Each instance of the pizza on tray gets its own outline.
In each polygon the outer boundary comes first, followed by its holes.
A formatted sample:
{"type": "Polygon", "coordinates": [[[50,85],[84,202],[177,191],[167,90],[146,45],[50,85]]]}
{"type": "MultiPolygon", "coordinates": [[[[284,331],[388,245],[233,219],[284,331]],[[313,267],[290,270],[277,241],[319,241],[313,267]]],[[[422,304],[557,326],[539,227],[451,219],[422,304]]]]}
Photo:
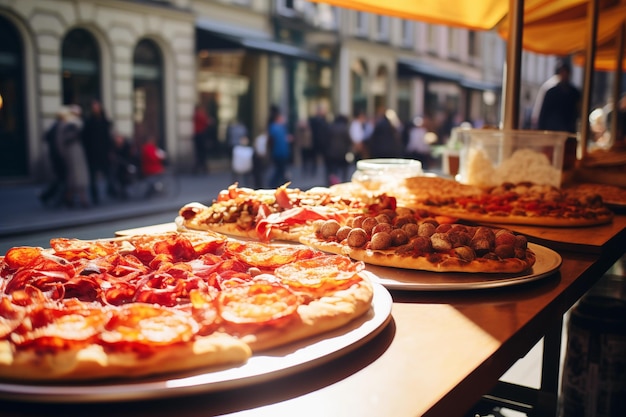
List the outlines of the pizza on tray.
{"type": "Polygon", "coordinates": [[[411,207],[424,209],[436,214],[449,216],[468,221],[480,223],[530,225],[556,227],[576,227],[597,225],[611,222],[614,214],[603,201],[601,195],[595,192],[574,192],[549,185],[540,185],[527,182],[514,184],[506,183],[489,188],[479,189],[450,180],[438,178],[434,183],[432,178],[415,178],[407,179],[408,187],[414,195],[411,207]]]}
{"type": "Polygon", "coordinates": [[[529,270],[534,265],[536,258],[535,253],[529,248],[526,238],[508,230],[482,226],[471,226],[455,223],[454,219],[443,217],[423,217],[424,213],[406,208],[398,208],[394,210],[387,210],[376,215],[361,215],[352,218],[343,225],[334,220],[316,221],[312,232],[301,236],[300,242],[310,247],[337,254],[344,254],[355,260],[374,265],[438,272],[499,273],[517,273],[529,270]]]}
{"type": "Polygon", "coordinates": [[[355,196],[345,197],[325,187],[316,187],[306,191],[284,185],[275,189],[259,189],[241,188],[235,183],[226,190],[221,191],[210,206],[195,202],[187,204],[180,209],[176,222],[180,230],[213,231],[231,236],[242,237],[263,241],[280,240],[297,242],[300,235],[316,220],[324,220],[333,219],[341,222],[353,214],[388,206],[396,201],[384,194],[367,199],[355,196]]]}
{"type": "Polygon", "coordinates": [[[135,377],[204,368],[238,366],[256,352],[310,337],[340,327],[369,311],[373,295],[371,283],[360,273],[364,266],[344,256],[331,255],[300,245],[280,245],[237,240],[215,233],[172,233],[91,241],[58,238],[51,240],[51,248],[13,247],[0,260],[0,378],[23,381],[71,381],[135,377]]]}

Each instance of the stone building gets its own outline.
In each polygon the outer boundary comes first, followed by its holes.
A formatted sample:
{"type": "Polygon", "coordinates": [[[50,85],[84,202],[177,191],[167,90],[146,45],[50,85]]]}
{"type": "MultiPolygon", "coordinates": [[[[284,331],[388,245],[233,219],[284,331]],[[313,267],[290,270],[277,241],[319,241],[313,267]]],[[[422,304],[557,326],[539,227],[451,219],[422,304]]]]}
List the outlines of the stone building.
{"type": "MultiPolygon", "coordinates": [[[[323,105],[332,114],[341,113],[351,116],[358,107],[372,114],[378,105],[394,109],[403,121],[426,113],[440,118],[453,114],[455,122],[465,120],[493,124],[499,122],[505,44],[495,33],[470,31],[364,13],[301,0],[0,0],[0,181],[35,181],[46,177],[46,149],[42,137],[62,105],[79,104],[87,114],[91,99],[101,100],[117,131],[138,143],[154,135],[176,165],[184,170],[193,162],[192,117],[195,104],[201,103],[216,121],[215,130],[219,143],[224,145],[227,125],[235,120],[244,124],[252,136],[264,130],[270,105],[277,105],[286,113],[291,127],[323,105]]],[[[531,77],[523,81],[523,88],[529,98],[552,70],[551,57],[530,56],[531,77]]],[[[225,151],[216,148],[210,158],[226,157],[225,151]]]]}

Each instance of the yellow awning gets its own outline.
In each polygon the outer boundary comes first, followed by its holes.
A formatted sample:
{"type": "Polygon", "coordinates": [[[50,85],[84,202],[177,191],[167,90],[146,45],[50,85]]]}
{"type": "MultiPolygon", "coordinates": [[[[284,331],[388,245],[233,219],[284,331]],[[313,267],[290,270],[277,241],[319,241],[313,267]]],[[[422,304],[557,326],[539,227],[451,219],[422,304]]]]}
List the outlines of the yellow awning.
{"type": "MultiPolygon", "coordinates": [[[[421,21],[434,24],[439,24],[477,30],[491,30],[504,21],[509,9],[509,1],[505,0],[312,0],[310,1],[377,14],[421,21]]],[[[531,15],[536,19],[548,15],[552,15],[560,10],[573,4],[587,3],[587,0],[524,0],[524,16],[531,15]]]]}
{"type": "MultiPolygon", "coordinates": [[[[523,49],[537,53],[559,55],[570,55],[584,51],[587,47],[589,26],[588,21],[588,1],[562,0],[562,1],[550,2],[533,13],[525,13],[524,18],[522,45],[523,49]],[[554,3],[561,3],[559,8],[554,3]]],[[[598,17],[598,25],[596,43],[598,45],[606,43],[615,37],[626,17],[626,1],[622,1],[618,4],[608,5],[606,1],[601,1],[598,17]]],[[[505,19],[498,27],[498,31],[504,39],[508,39],[508,23],[505,19]]]]}

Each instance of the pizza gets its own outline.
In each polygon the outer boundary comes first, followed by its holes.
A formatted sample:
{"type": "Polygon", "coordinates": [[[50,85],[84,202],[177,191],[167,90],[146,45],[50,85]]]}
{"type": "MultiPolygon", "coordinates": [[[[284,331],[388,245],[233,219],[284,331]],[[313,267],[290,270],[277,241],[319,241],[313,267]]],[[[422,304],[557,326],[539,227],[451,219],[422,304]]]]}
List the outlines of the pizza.
{"type": "Polygon", "coordinates": [[[412,182],[412,186],[419,198],[415,198],[411,207],[420,208],[436,214],[454,217],[462,220],[480,223],[496,224],[549,226],[554,227],[573,227],[597,225],[611,222],[614,214],[606,205],[598,193],[576,193],[549,185],[541,185],[528,182],[516,183],[504,183],[498,186],[483,188],[477,191],[475,187],[462,185],[452,180],[440,179],[439,185],[449,181],[450,185],[433,189],[416,177],[412,182]]]}
{"type": "Polygon", "coordinates": [[[369,199],[353,196],[344,196],[324,187],[316,187],[306,191],[284,185],[275,189],[259,189],[241,188],[235,183],[226,190],[221,191],[211,205],[207,205],[195,202],[189,203],[182,207],[176,220],[179,230],[208,230],[232,236],[248,238],[261,241],[282,240],[297,242],[300,235],[316,220],[333,219],[341,222],[353,214],[395,204],[395,200],[385,195],[375,196],[369,199]]]}
{"type": "Polygon", "coordinates": [[[530,249],[526,238],[509,230],[489,227],[464,225],[446,217],[424,217],[424,213],[405,208],[400,208],[392,211],[388,210],[375,216],[363,215],[354,217],[344,224],[340,224],[334,220],[316,221],[313,233],[301,236],[300,241],[307,246],[332,253],[346,255],[355,260],[374,265],[438,272],[497,273],[517,273],[529,270],[536,261],[535,253],[530,249]]]}
{"type": "Polygon", "coordinates": [[[332,255],[300,245],[280,245],[238,240],[215,233],[184,233],[173,232],[94,241],[60,238],[51,240],[49,248],[13,247],[0,260],[0,378],[24,381],[72,381],[137,377],[206,368],[210,370],[242,365],[257,352],[283,345],[339,328],[367,312],[372,304],[373,286],[361,272],[364,265],[343,256],[332,255]]]}
{"type": "Polygon", "coordinates": [[[569,185],[566,189],[569,194],[580,196],[584,198],[587,195],[594,195],[596,194],[601,196],[603,202],[610,208],[621,208],[626,207],[626,188],[608,184],[590,183],[578,183],[569,185]]]}

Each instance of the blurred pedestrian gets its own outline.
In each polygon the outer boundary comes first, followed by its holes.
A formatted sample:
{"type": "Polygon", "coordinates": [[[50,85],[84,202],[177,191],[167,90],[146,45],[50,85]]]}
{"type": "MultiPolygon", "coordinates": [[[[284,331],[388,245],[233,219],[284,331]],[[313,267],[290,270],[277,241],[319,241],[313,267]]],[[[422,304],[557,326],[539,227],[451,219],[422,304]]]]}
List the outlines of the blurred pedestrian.
{"type": "Polygon", "coordinates": [[[284,184],[288,181],[287,176],[287,168],[291,158],[291,138],[288,132],[287,126],[283,115],[278,107],[272,106],[270,113],[270,121],[268,130],[270,151],[271,158],[273,166],[273,172],[271,177],[269,187],[276,188],[284,184]]]}
{"type": "Polygon", "coordinates": [[[309,125],[313,147],[313,151],[315,155],[315,164],[311,173],[312,175],[316,175],[318,157],[324,157],[325,153],[324,147],[328,142],[330,134],[330,128],[327,116],[327,112],[325,106],[319,104],[316,110],[316,114],[309,118],[309,125]]]}
{"type": "Polygon", "coordinates": [[[545,94],[538,121],[538,128],[541,130],[564,131],[565,132],[576,133],[577,129],[577,123],[580,116],[581,94],[577,87],[572,84],[570,80],[571,72],[571,67],[569,63],[565,61],[559,61],[557,65],[557,72],[559,76],[559,80],[557,84],[548,90],[545,94]]]}
{"type": "Polygon", "coordinates": [[[348,119],[345,115],[341,115],[336,116],[330,127],[330,139],[326,148],[325,156],[327,171],[327,177],[328,185],[333,185],[342,182],[346,182],[348,178],[349,157],[348,156],[352,149],[352,140],[350,135],[348,119]]]}
{"type": "Polygon", "coordinates": [[[89,170],[85,150],[83,145],[82,136],[83,123],[81,117],[81,108],[77,105],[70,105],[63,113],[62,120],[58,128],[57,145],[65,163],[66,169],[66,181],[65,204],[69,207],[73,207],[77,203],[84,208],[89,207],[89,201],[87,195],[87,190],[90,183],[89,170]]]}
{"type": "Polygon", "coordinates": [[[138,174],[138,157],[129,139],[117,131],[113,136],[113,146],[111,166],[113,176],[115,183],[116,194],[119,198],[124,199],[128,198],[127,189],[128,185],[133,181],[135,175],[138,174]]]}
{"type": "Polygon", "coordinates": [[[317,157],[315,149],[313,145],[313,141],[310,127],[306,120],[300,120],[296,127],[296,131],[294,135],[294,141],[297,148],[299,148],[300,152],[302,167],[302,171],[303,175],[307,175],[314,176],[317,168],[317,157]]]}
{"type": "Polygon", "coordinates": [[[165,151],[159,148],[156,143],[156,139],[153,135],[147,136],[147,138],[141,149],[141,172],[144,177],[149,177],[162,174],[165,170],[165,165],[166,155],[165,151]]]}
{"type": "Polygon", "coordinates": [[[82,138],[87,160],[89,171],[89,189],[91,200],[93,204],[99,204],[100,200],[99,189],[99,176],[105,179],[107,188],[107,194],[111,197],[115,197],[115,189],[112,177],[110,162],[112,150],[112,124],[108,117],[99,100],[93,99],[91,103],[90,113],[85,120],[82,132],[82,138]]]}
{"type": "Polygon", "coordinates": [[[352,122],[350,125],[350,134],[353,146],[354,159],[357,161],[364,158],[367,158],[365,143],[372,130],[368,128],[369,124],[366,113],[360,109],[355,112],[352,122]]]}
{"type": "Polygon", "coordinates": [[[238,120],[234,119],[228,124],[226,132],[226,136],[228,145],[231,150],[236,146],[240,145],[243,138],[247,139],[248,135],[248,131],[245,125],[238,120]]]}
{"type": "Polygon", "coordinates": [[[373,132],[367,142],[369,156],[372,158],[401,158],[404,152],[400,135],[398,120],[394,111],[386,109],[383,105],[377,109],[373,132]]]}
{"type": "Polygon", "coordinates": [[[242,137],[237,145],[233,147],[231,161],[233,177],[233,182],[238,182],[241,186],[245,186],[248,181],[252,179],[254,158],[254,149],[247,137],[242,137]]]}
{"type": "Polygon", "coordinates": [[[45,205],[58,206],[62,204],[66,185],[66,175],[67,169],[62,155],[58,146],[57,138],[59,129],[63,119],[63,111],[59,110],[53,123],[44,134],[44,140],[47,146],[49,161],[51,165],[53,177],[50,182],[44,190],[39,196],[40,201],[45,205]]]}
{"type": "Polygon", "coordinates": [[[141,149],[141,159],[142,175],[144,180],[147,184],[144,197],[149,198],[162,191],[162,184],[161,180],[162,176],[165,172],[165,164],[167,156],[166,152],[162,149],[158,147],[156,137],[150,134],[147,138],[141,149]]]}
{"type": "Polygon", "coordinates": [[[202,104],[198,104],[195,108],[193,119],[194,131],[193,135],[194,149],[194,164],[192,170],[193,174],[201,174],[208,173],[209,169],[207,165],[207,161],[209,142],[209,132],[211,120],[202,104]]]}
{"type": "Polygon", "coordinates": [[[424,124],[424,118],[417,116],[406,125],[405,130],[406,134],[404,136],[406,137],[405,152],[406,157],[418,160],[421,162],[424,169],[429,167],[431,160],[431,151],[430,144],[427,140],[427,130],[424,124]]]}
{"type": "Polygon", "coordinates": [[[270,162],[268,138],[267,132],[263,131],[254,138],[253,145],[254,150],[253,159],[253,182],[256,189],[264,188],[265,184],[265,175],[270,162]]]}

